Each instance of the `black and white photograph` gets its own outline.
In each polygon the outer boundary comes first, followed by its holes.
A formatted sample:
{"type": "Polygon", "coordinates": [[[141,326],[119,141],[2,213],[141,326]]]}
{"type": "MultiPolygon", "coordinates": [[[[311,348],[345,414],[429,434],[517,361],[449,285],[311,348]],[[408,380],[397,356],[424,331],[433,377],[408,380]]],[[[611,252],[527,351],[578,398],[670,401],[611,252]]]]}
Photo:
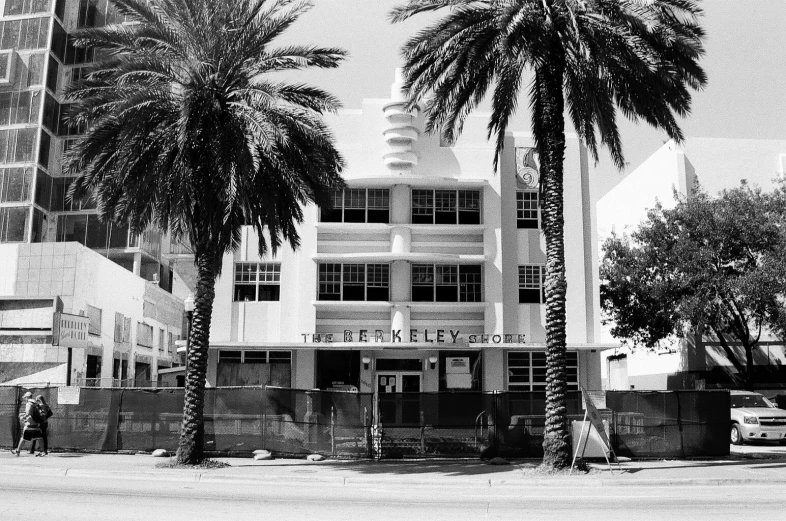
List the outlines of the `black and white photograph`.
{"type": "Polygon", "coordinates": [[[786,503],[786,8],[784,0],[0,0],[0,519],[229,521],[259,519],[335,521],[520,519],[651,520],[781,517],[786,503]]]}

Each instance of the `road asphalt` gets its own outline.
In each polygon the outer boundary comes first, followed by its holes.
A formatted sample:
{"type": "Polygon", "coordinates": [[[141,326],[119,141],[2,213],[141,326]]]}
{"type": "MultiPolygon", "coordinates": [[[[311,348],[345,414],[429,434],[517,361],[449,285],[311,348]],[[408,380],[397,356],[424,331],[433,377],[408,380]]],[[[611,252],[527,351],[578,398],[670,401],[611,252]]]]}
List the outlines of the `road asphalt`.
{"type": "Polygon", "coordinates": [[[634,460],[608,466],[605,461],[590,463],[590,473],[544,474],[535,470],[540,462],[535,460],[514,460],[505,465],[494,465],[476,460],[453,460],[345,461],[328,459],[317,463],[300,459],[280,459],[257,461],[250,458],[213,458],[231,465],[224,468],[203,469],[158,467],[169,460],[145,454],[50,453],[47,457],[35,457],[26,453],[16,456],[7,450],[0,453],[0,475],[6,479],[14,475],[31,475],[175,481],[226,482],[281,485],[287,483],[294,485],[319,484],[358,486],[374,485],[467,486],[490,487],[554,485],[599,487],[608,486],[746,485],[786,483],[786,447],[760,445],[756,446],[732,447],[729,457],[697,460],[634,460]]]}

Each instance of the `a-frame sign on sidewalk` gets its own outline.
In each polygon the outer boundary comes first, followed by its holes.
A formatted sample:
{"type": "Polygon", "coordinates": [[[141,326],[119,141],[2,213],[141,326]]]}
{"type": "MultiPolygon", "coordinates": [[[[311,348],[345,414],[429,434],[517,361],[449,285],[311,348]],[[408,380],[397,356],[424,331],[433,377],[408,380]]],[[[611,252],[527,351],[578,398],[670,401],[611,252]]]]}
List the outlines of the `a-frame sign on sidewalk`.
{"type": "Polygon", "coordinates": [[[581,431],[574,455],[570,471],[571,474],[580,451],[582,459],[586,448],[590,434],[590,429],[594,428],[605,447],[604,448],[604,456],[611,472],[613,471],[608,455],[612,454],[620,470],[619,461],[606,434],[602,419],[589,394],[584,388],[580,388],[582,393],[585,405],[585,413],[581,431]],[[591,427],[587,428],[587,419],[591,427]],[[584,435],[586,429],[586,438],[584,435]]]}

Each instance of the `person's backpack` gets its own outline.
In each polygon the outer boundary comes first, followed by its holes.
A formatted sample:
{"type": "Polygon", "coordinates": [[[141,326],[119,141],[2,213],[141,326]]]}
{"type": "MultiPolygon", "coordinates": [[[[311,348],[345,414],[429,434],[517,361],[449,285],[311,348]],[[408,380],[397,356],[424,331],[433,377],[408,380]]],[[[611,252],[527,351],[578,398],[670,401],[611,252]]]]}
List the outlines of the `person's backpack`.
{"type": "Polygon", "coordinates": [[[36,404],[31,407],[30,415],[32,422],[38,424],[43,423],[46,419],[45,413],[42,413],[41,406],[40,404],[36,404]]]}
{"type": "Polygon", "coordinates": [[[49,406],[44,404],[38,404],[36,408],[38,412],[42,418],[41,422],[46,422],[53,414],[49,406]]]}

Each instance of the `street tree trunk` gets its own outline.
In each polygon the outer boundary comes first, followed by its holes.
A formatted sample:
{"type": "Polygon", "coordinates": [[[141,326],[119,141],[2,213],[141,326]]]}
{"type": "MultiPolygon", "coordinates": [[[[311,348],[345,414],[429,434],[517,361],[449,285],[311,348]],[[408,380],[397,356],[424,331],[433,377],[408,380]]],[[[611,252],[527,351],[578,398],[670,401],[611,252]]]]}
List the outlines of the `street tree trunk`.
{"type": "Polygon", "coordinates": [[[218,271],[218,256],[212,252],[196,254],[196,262],[198,273],[195,298],[195,304],[188,342],[187,363],[183,417],[177,454],[177,463],[195,465],[204,460],[204,404],[209,341],[209,334],[215,291],[215,281],[218,271]]]}
{"type": "Polygon", "coordinates": [[[546,388],[546,412],[543,447],[544,451],[543,465],[550,468],[566,468],[570,463],[571,450],[567,425],[566,393],[567,387],[566,374],[566,289],[564,241],[563,190],[563,166],[565,147],[562,83],[563,69],[558,65],[547,65],[537,72],[542,106],[542,119],[540,123],[543,138],[538,145],[541,164],[542,216],[546,247],[546,274],[545,285],[546,307],[546,353],[547,365],[546,388]]]}

